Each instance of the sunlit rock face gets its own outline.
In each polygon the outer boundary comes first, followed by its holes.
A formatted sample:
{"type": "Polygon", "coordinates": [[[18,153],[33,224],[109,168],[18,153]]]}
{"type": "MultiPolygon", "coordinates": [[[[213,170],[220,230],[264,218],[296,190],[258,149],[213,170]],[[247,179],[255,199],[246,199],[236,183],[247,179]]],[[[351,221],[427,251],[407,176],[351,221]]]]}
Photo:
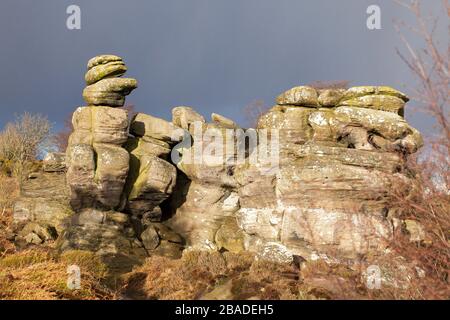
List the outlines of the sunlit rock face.
{"type": "Polygon", "coordinates": [[[357,87],[346,90],[316,90],[308,87],[296,87],[277,97],[277,104],[259,119],[258,129],[280,129],[280,169],[272,175],[258,175],[256,165],[238,167],[235,173],[239,181],[240,209],[236,215],[239,224],[247,235],[246,249],[259,251],[275,242],[282,245],[276,250],[287,251],[307,259],[322,254],[343,258],[353,258],[370,253],[381,254],[392,235],[392,225],[387,216],[389,205],[386,194],[393,182],[397,180],[408,181],[405,162],[407,155],[416,151],[423,143],[420,133],[409,125],[402,116],[405,103],[409,100],[404,94],[388,87],[357,87]]]}
{"type": "Polygon", "coordinates": [[[216,113],[212,113],[210,123],[190,106],[173,107],[171,122],[139,112],[132,116],[123,108],[125,96],[138,86],[136,80],[122,77],[127,70],[122,58],[112,55],[101,55],[90,60],[85,78],[87,86],[82,93],[87,105],[75,110],[72,120],[74,130],[70,137],[66,154],[51,154],[45,159],[42,172],[27,183],[15,208],[17,218],[24,227],[20,237],[31,243],[44,242],[46,238],[59,236],[58,247],[62,250],[74,248],[93,251],[102,255],[125,256],[134,262],[150,254],[161,254],[177,258],[184,248],[205,250],[254,251],[262,259],[290,262],[298,255],[307,260],[325,256],[341,259],[355,259],[367,255],[379,255],[384,253],[394,229],[389,214],[388,191],[394,183],[400,181],[407,186],[410,178],[406,165],[408,155],[417,151],[423,144],[420,133],[406,122],[403,116],[407,97],[393,88],[381,86],[354,87],[349,89],[317,89],[306,86],[297,86],[276,97],[276,104],[258,119],[257,128],[244,129],[232,120],[216,113]],[[38,189],[39,182],[48,187],[38,189]]]}
{"type": "Polygon", "coordinates": [[[76,212],[86,208],[97,208],[107,210],[121,210],[125,204],[123,193],[125,184],[129,171],[129,153],[123,146],[128,138],[128,114],[126,110],[116,108],[124,105],[125,96],[138,86],[135,79],[121,77],[127,70],[122,58],[114,55],[103,55],[92,58],[88,62],[85,78],[87,86],[83,92],[83,98],[89,106],[77,108],[72,117],[73,132],[69,138],[68,147],[66,151],[67,175],[67,180],[71,193],[71,205],[76,212]]]}

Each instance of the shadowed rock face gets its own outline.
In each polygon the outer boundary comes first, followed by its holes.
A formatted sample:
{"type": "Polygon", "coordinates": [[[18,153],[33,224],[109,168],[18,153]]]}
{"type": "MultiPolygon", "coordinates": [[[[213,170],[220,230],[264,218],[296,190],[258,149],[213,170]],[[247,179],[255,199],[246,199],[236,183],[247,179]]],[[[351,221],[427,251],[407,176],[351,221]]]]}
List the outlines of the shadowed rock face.
{"type": "MultiPolygon", "coordinates": [[[[393,88],[369,86],[347,89],[316,89],[305,86],[294,87],[276,98],[277,105],[260,117],[256,129],[242,129],[233,121],[213,112],[210,124],[191,107],[180,106],[173,109],[173,120],[169,121],[140,113],[134,116],[129,124],[126,110],[114,108],[123,105],[124,97],[137,87],[136,80],[119,78],[127,71],[121,57],[105,55],[90,59],[85,79],[88,86],[82,94],[89,106],[77,108],[73,116],[74,131],[70,138],[63,167],[67,166],[67,174],[57,175],[64,157],[60,155],[48,155],[41,181],[49,178],[51,182],[45,190],[26,187],[15,209],[17,217],[34,216],[29,222],[48,223],[47,215],[34,199],[44,199],[47,207],[52,206],[57,197],[52,198],[53,184],[68,184],[62,199],[75,211],[64,224],[58,224],[60,250],[76,248],[94,251],[102,255],[128,257],[130,261],[138,261],[148,253],[178,257],[184,246],[203,250],[254,251],[263,259],[290,262],[296,255],[308,260],[326,255],[340,259],[353,259],[366,254],[383,254],[393,230],[386,193],[394,180],[408,182],[406,158],[423,145],[421,134],[402,118],[407,97],[393,88]],[[268,143],[276,142],[277,160],[268,167],[262,158],[252,158],[264,144],[261,133],[268,134],[268,143]],[[258,137],[256,147],[244,146],[243,158],[239,152],[241,135],[258,137]],[[195,161],[197,153],[215,149],[214,162],[195,161]],[[232,153],[215,152],[232,144],[232,153]]],[[[49,234],[35,225],[30,225],[22,235],[34,243],[49,234]]]]}

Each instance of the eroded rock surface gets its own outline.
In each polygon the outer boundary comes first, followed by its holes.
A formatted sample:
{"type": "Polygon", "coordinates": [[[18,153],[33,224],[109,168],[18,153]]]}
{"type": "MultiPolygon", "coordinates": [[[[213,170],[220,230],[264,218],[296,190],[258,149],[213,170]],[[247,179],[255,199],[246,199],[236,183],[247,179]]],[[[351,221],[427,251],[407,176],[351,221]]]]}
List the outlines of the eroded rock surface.
{"type": "MultiPolygon", "coordinates": [[[[417,151],[423,143],[420,133],[406,122],[403,116],[407,97],[393,88],[382,86],[369,86],[344,89],[317,89],[301,85],[282,93],[276,100],[277,104],[261,117],[255,129],[243,129],[231,119],[213,112],[210,123],[191,107],[181,106],[173,109],[171,122],[138,112],[129,123],[127,111],[118,107],[123,105],[125,96],[138,86],[135,79],[120,78],[128,70],[121,58],[113,55],[102,55],[90,60],[85,78],[87,86],[83,93],[87,106],[78,108],[73,115],[73,131],[66,154],[49,154],[44,161],[43,169],[27,180],[15,208],[16,220],[23,226],[16,235],[22,241],[38,244],[58,236],[58,245],[61,250],[77,248],[94,251],[103,256],[123,257],[118,261],[139,261],[149,254],[160,254],[177,258],[185,247],[204,250],[254,251],[259,258],[291,263],[295,259],[314,260],[324,256],[334,259],[358,259],[365,255],[383,255],[393,232],[393,224],[388,215],[390,207],[386,194],[393,182],[400,180],[408,184],[407,156],[417,151]],[[265,151],[274,151],[270,158],[261,157],[265,151]],[[254,138],[255,144],[244,142],[254,138]]],[[[419,240],[419,232],[409,232],[419,240]]]]}
{"type": "Polygon", "coordinates": [[[66,183],[66,179],[65,158],[63,154],[57,153],[49,153],[43,161],[43,165],[37,171],[29,173],[21,185],[20,196],[14,205],[14,228],[16,232],[16,242],[21,243],[25,243],[40,244],[50,240],[54,240],[64,229],[64,221],[74,213],[69,203],[70,191],[66,183]]]}

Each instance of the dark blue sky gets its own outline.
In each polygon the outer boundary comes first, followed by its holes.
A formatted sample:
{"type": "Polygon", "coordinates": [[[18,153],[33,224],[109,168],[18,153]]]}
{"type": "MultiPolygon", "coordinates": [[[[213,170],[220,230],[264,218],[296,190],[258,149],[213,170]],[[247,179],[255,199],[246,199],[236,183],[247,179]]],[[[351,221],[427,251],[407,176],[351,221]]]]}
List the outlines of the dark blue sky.
{"type": "MultiPolygon", "coordinates": [[[[1,108],[0,126],[14,118],[15,113],[26,111],[46,114],[57,127],[78,106],[83,105],[82,92],[87,60],[97,54],[110,53],[122,56],[128,67],[127,76],[138,78],[139,88],[128,97],[127,102],[135,105],[137,110],[169,119],[172,107],[179,105],[192,106],[207,117],[212,112],[220,113],[245,125],[243,107],[258,98],[271,106],[277,94],[293,86],[320,80],[349,79],[353,85],[380,84],[393,86],[408,93],[414,82],[410,72],[397,55],[395,49],[402,46],[391,22],[396,17],[409,21],[411,17],[407,11],[390,0],[145,0],[86,0],[82,1],[42,0],[1,0],[0,5],[0,98],[1,108]],[[366,28],[366,8],[372,4],[378,4],[382,11],[382,30],[371,31],[366,28]],[[81,7],[81,30],[67,30],[66,25],[66,9],[71,3],[81,7]]],[[[421,116],[406,112],[412,124],[422,131],[430,128],[430,122],[421,116]]],[[[440,0],[425,1],[428,9],[439,8],[440,0]]]]}

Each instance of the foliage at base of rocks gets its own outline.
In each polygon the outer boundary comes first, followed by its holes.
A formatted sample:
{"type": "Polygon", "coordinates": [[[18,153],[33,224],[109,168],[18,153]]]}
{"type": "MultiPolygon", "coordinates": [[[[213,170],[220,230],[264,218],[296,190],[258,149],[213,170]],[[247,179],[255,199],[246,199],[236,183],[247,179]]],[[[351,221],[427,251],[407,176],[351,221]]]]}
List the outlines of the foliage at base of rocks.
{"type": "Polygon", "coordinates": [[[225,253],[202,251],[189,251],[184,253],[181,259],[173,260],[163,257],[155,256],[148,258],[144,264],[123,277],[121,293],[133,299],[165,299],[169,300],[186,299],[304,299],[315,299],[316,297],[308,293],[302,285],[299,276],[299,269],[292,265],[282,264],[256,260],[254,255],[250,253],[225,253]]]}
{"type": "Polygon", "coordinates": [[[81,251],[69,251],[58,257],[51,249],[31,249],[17,253],[8,255],[0,260],[0,299],[13,300],[42,300],[77,299],[89,300],[106,299],[112,299],[116,298],[115,293],[101,284],[102,280],[106,277],[107,271],[106,266],[93,253],[81,251]],[[80,289],[70,289],[67,284],[68,278],[68,272],[67,268],[71,265],[76,265],[80,267],[81,274],[80,289]]]}

